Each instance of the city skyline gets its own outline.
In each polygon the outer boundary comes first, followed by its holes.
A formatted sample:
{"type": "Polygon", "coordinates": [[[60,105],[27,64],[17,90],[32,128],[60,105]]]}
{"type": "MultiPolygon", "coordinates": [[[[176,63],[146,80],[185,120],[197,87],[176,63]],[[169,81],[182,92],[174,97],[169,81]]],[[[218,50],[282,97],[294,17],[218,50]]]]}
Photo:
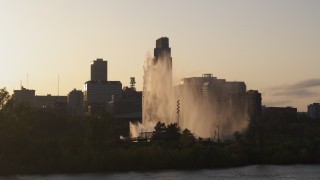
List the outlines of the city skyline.
{"type": "Polygon", "coordinates": [[[84,83],[90,79],[90,62],[98,58],[102,58],[108,61],[108,78],[112,81],[121,81],[124,86],[130,86],[130,77],[136,77],[136,86],[138,90],[142,90],[143,78],[143,65],[147,54],[151,54],[155,39],[162,37],[169,37],[172,50],[173,66],[173,85],[178,84],[181,78],[200,76],[205,73],[211,73],[215,76],[230,81],[244,81],[249,89],[258,89],[262,94],[263,104],[269,106],[295,106],[301,111],[306,111],[307,105],[320,100],[320,88],[319,70],[320,24],[317,17],[320,17],[320,1],[270,1],[266,2],[246,1],[239,2],[223,1],[203,1],[199,3],[188,1],[161,1],[166,8],[159,10],[158,3],[146,1],[135,2],[125,1],[67,1],[51,1],[0,1],[0,19],[2,23],[0,31],[1,66],[0,77],[0,87],[5,87],[12,93],[13,89],[20,89],[20,81],[24,87],[36,90],[36,94],[58,94],[58,75],[60,83],[60,95],[65,95],[75,88],[82,90],[84,83]]]}

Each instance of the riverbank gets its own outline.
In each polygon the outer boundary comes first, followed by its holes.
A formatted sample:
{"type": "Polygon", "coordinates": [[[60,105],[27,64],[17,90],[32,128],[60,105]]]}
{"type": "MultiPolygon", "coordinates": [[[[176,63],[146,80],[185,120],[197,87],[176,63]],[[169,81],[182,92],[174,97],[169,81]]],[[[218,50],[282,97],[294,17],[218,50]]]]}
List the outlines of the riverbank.
{"type": "Polygon", "coordinates": [[[32,143],[25,147],[12,151],[5,157],[2,156],[0,164],[0,175],[28,174],[47,174],[94,173],[144,171],[169,170],[188,170],[229,168],[257,164],[301,164],[320,163],[318,154],[307,154],[299,149],[293,149],[289,146],[285,149],[282,144],[265,147],[261,150],[260,147],[250,144],[234,142],[230,143],[200,142],[200,141],[187,147],[178,142],[152,142],[130,143],[112,143],[102,144],[97,147],[91,145],[79,144],[74,144],[64,149],[55,142],[32,143]]]}

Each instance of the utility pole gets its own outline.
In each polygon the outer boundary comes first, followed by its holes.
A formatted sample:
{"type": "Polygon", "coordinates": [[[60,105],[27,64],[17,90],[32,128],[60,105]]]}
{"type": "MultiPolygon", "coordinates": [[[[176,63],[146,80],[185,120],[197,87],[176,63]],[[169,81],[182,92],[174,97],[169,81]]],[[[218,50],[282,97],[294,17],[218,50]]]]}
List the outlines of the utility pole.
{"type": "Polygon", "coordinates": [[[178,96],[177,105],[177,117],[178,121],[177,119],[178,125],[179,127],[180,125],[179,126],[179,121],[180,107],[180,100],[178,96]]]}

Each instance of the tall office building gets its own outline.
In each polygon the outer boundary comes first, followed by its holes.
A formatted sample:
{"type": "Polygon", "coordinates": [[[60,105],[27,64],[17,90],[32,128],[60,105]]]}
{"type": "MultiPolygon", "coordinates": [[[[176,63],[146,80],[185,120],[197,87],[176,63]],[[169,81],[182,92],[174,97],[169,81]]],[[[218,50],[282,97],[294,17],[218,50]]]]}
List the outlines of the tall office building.
{"type": "Polygon", "coordinates": [[[172,108],[170,107],[172,100],[172,64],[171,49],[169,46],[169,39],[166,37],[162,37],[156,40],[156,46],[154,49],[154,58],[148,58],[145,65],[144,70],[143,98],[143,121],[154,121],[167,120],[169,124],[171,112],[172,108]]]}
{"type": "Polygon", "coordinates": [[[91,67],[91,80],[94,81],[99,81],[97,80],[103,81],[107,81],[108,79],[107,67],[108,69],[107,61],[105,61],[102,59],[97,59],[93,61],[92,60],[91,67]]]}
{"type": "Polygon", "coordinates": [[[107,103],[111,101],[113,97],[114,98],[116,99],[121,97],[122,89],[122,85],[120,81],[89,81],[85,83],[84,90],[84,103],[87,111],[93,114],[98,114],[104,112],[105,112],[107,103]]]}
{"type": "Polygon", "coordinates": [[[224,79],[219,79],[211,74],[203,74],[203,77],[194,77],[182,79],[180,84],[174,87],[174,96],[172,97],[179,99],[179,109],[176,118],[179,123],[180,127],[189,129],[193,132],[202,137],[211,137],[217,130],[218,125],[221,131],[221,136],[227,137],[236,131],[240,131],[245,128],[249,120],[254,118],[261,113],[261,94],[257,91],[249,90],[248,92],[245,82],[229,82],[224,79]]]}
{"type": "Polygon", "coordinates": [[[156,40],[156,48],[154,48],[154,61],[155,65],[159,60],[167,61],[168,67],[170,70],[172,67],[171,49],[169,46],[169,39],[167,37],[163,37],[156,40]]]}
{"type": "Polygon", "coordinates": [[[85,111],[89,113],[90,114],[100,114],[105,112],[107,103],[112,100],[112,97],[116,98],[120,98],[121,96],[122,89],[122,85],[120,81],[108,81],[107,78],[107,62],[102,59],[97,59],[91,63],[91,80],[86,82],[84,85],[84,90],[83,94],[84,104],[85,111]]]}

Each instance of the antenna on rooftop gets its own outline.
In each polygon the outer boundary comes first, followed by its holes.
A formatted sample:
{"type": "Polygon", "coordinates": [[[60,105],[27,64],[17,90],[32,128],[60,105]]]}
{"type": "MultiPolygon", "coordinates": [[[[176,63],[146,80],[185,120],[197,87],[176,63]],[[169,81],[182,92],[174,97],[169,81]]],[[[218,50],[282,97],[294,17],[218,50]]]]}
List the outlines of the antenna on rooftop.
{"type": "Polygon", "coordinates": [[[27,72],[27,89],[29,89],[28,84],[29,86],[29,77],[27,72]]]}
{"type": "Polygon", "coordinates": [[[60,85],[59,82],[60,84],[59,79],[59,73],[58,76],[58,97],[59,95],[59,87],[60,85]]]}

